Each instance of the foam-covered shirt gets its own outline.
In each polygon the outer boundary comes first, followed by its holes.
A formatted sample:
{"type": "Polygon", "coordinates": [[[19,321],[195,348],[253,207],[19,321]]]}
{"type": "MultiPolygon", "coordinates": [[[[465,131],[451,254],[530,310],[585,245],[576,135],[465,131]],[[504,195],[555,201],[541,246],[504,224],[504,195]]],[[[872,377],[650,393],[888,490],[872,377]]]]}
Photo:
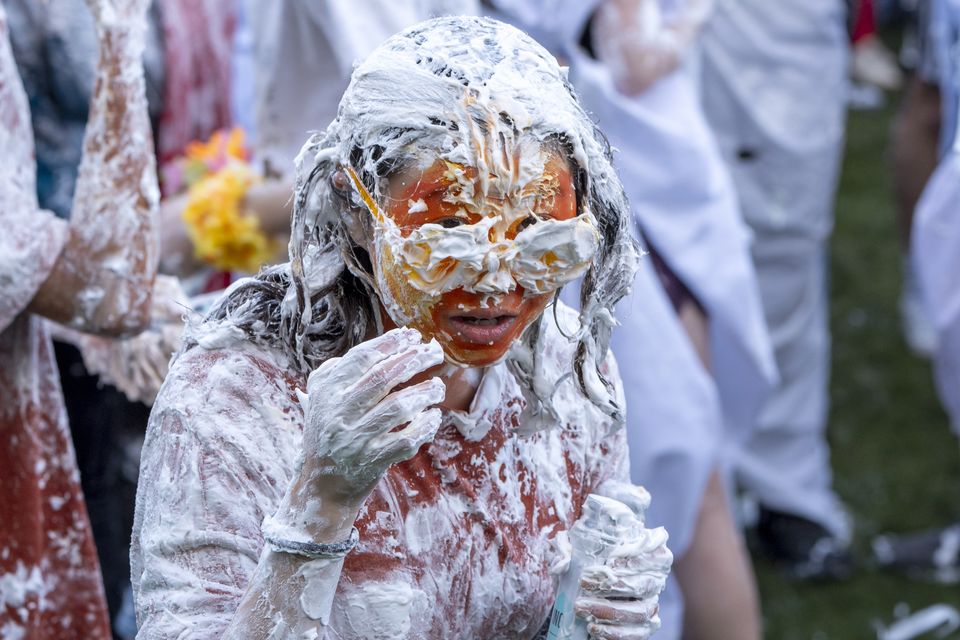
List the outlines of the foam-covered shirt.
{"type": "MultiPolygon", "coordinates": [[[[517,433],[525,401],[518,382],[503,363],[486,369],[470,410],[446,413],[438,435],[411,459],[391,467],[365,502],[356,523],[361,542],[346,558],[334,600],[327,638],[531,638],[540,630],[554,600],[555,578],[548,571],[555,556],[554,537],[577,519],[584,498],[607,480],[627,481],[625,434],[565,380],[556,394],[558,418],[550,428],[527,436],[517,433]]],[[[218,638],[227,628],[255,570],[263,548],[261,521],[274,513],[292,478],[300,447],[304,417],[294,389],[307,386],[279,352],[253,345],[230,332],[206,337],[176,360],[153,409],[143,454],[132,550],[133,584],[141,638],[218,638]]],[[[545,321],[545,371],[556,380],[569,370],[574,346],[561,336],[551,320],[545,321]]],[[[604,366],[622,396],[613,359],[604,366]]]]}

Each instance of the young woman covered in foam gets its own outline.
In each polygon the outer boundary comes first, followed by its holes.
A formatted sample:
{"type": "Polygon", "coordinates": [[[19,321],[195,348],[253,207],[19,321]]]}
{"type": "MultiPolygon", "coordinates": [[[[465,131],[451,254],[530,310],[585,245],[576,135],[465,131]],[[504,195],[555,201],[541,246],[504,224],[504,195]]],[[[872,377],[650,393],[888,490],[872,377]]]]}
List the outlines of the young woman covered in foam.
{"type": "MultiPolygon", "coordinates": [[[[554,58],[521,32],[489,19],[443,18],[420,24],[390,39],[357,68],[331,127],[308,142],[299,157],[289,263],[235,284],[203,322],[194,323],[156,401],[144,449],[131,557],[141,638],[533,638],[541,631],[553,602],[557,574],[569,559],[565,536],[590,492],[612,495],[641,512],[649,497],[628,481],[622,390],[614,362],[607,354],[614,304],[627,293],[638,255],[627,229],[629,210],[603,137],[583,112],[554,58]],[[584,278],[581,315],[553,302],[560,287],[579,276],[584,278]],[[292,553],[297,548],[327,551],[324,559],[292,553]]],[[[645,639],[658,627],[657,604],[671,561],[663,529],[642,529],[638,541],[618,547],[606,565],[587,568],[577,606],[595,638],[645,639]]]]}

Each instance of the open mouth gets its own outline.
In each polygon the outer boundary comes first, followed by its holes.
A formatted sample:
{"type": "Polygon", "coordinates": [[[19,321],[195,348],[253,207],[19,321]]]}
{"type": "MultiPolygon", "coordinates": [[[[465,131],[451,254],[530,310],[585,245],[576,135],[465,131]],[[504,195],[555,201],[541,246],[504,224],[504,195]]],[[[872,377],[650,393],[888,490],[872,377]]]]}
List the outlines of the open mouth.
{"type": "Polygon", "coordinates": [[[488,345],[496,342],[505,336],[512,328],[516,320],[516,316],[508,314],[492,316],[464,315],[449,316],[449,322],[453,329],[456,336],[468,342],[488,345]]]}
{"type": "Polygon", "coordinates": [[[511,320],[515,317],[513,316],[504,315],[490,318],[483,318],[472,316],[456,316],[452,318],[455,322],[465,323],[476,326],[496,326],[511,320]]]}

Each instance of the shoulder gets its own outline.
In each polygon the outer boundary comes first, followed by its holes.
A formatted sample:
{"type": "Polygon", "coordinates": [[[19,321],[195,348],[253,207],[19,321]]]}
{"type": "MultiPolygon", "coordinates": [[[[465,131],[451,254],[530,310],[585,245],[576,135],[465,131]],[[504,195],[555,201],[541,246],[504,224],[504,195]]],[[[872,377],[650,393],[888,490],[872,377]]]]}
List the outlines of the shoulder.
{"type": "Polygon", "coordinates": [[[271,451],[279,453],[288,449],[299,439],[304,416],[295,392],[297,388],[305,388],[304,378],[282,362],[282,358],[274,351],[248,342],[242,342],[228,346],[191,346],[176,357],[157,397],[150,419],[144,456],[149,455],[146,447],[153,442],[184,438],[200,451],[211,453],[220,458],[236,457],[246,459],[252,454],[255,460],[271,451]]]}
{"type": "MultiPolygon", "coordinates": [[[[145,546],[173,538],[152,530],[158,522],[176,523],[177,533],[231,531],[253,541],[258,537],[260,520],[274,508],[288,482],[300,448],[303,414],[296,396],[296,379],[256,349],[206,349],[196,346],[182,353],[174,362],[151,412],[142,452],[135,533],[145,546]]],[[[245,547],[247,554],[254,558],[255,550],[245,547]]]]}
{"type": "Polygon", "coordinates": [[[176,356],[165,381],[164,388],[170,387],[179,391],[175,398],[161,390],[161,395],[167,402],[175,400],[178,405],[190,401],[190,394],[184,396],[183,391],[193,391],[204,397],[209,396],[207,392],[218,389],[265,398],[260,392],[262,387],[290,389],[287,395],[295,399],[293,389],[305,383],[304,377],[294,370],[278,351],[252,343],[238,337],[234,340],[201,339],[200,343],[192,345],[176,356]]]}
{"type": "Polygon", "coordinates": [[[254,345],[237,344],[229,347],[190,347],[176,358],[152,410],[142,454],[131,548],[131,571],[142,636],[171,638],[189,628],[193,638],[208,624],[226,625],[230,616],[211,617],[210,611],[234,611],[255,569],[262,546],[260,523],[274,511],[287,486],[299,449],[302,412],[295,397],[296,377],[277,363],[274,354],[254,345]]]}

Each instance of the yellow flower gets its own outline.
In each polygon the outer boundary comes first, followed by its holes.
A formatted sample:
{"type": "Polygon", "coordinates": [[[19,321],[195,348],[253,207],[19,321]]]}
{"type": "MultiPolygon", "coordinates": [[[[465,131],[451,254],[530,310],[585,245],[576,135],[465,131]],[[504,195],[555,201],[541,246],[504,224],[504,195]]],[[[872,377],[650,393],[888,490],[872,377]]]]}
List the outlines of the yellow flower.
{"type": "Polygon", "coordinates": [[[232,162],[217,172],[202,179],[190,188],[188,202],[182,214],[195,249],[196,256],[219,269],[232,271],[255,272],[274,254],[273,244],[261,230],[257,218],[241,211],[242,201],[249,187],[260,179],[245,163],[232,162]]]}

